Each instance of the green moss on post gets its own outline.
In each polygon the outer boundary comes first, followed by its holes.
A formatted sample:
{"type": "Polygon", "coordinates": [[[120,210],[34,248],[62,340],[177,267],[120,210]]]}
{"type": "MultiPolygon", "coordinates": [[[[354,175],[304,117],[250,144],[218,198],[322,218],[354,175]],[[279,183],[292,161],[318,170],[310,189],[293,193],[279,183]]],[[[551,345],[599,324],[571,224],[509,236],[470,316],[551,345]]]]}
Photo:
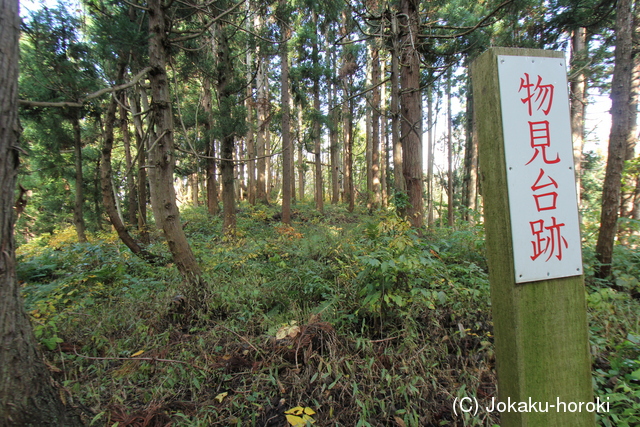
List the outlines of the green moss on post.
{"type": "Polygon", "coordinates": [[[487,252],[490,272],[491,294],[496,349],[499,399],[503,402],[541,402],[543,406],[549,404],[549,412],[505,412],[501,414],[501,427],[519,426],[570,427],[595,426],[595,415],[582,406],[582,411],[570,412],[573,407],[557,407],[559,402],[575,404],[593,402],[584,281],[582,276],[578,276],[519,284],[515,283],[514,264],[500,93],[498,83],[498,55],[546,57],[563,57],[561,52],[525,49],[492,48],[477,59],[471,68],[479,145],[479,159],[484,201],[487,252]]]}

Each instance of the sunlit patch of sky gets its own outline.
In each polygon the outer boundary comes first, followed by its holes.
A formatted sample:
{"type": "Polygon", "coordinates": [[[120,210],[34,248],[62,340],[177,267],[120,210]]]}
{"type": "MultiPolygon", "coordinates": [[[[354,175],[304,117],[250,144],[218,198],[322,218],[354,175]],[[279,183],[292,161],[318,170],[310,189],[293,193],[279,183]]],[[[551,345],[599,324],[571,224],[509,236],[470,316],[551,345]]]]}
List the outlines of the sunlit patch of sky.
{"type": "Polygon", "coordinates": [[[20,15],[23,19],[27,17],[31,14],[45,7],[50,8],[55,8],[60,3],[64,4],[70,14],[76,13],[80,13],[80,5],[78,1],[72,0],[67,0],[63,1],[57,0],[20,0],[20,15]]]}

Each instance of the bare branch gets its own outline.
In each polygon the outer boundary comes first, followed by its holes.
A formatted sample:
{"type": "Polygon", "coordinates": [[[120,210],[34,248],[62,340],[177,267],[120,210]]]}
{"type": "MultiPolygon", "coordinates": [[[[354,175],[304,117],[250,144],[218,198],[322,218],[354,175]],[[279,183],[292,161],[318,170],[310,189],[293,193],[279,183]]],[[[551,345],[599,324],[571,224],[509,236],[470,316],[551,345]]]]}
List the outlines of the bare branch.
{"type": "Polygon", "coordinates": [[[212,25],[220,20],[225,16],[229,14],[239,7],[240,5],[244,4],[245,0],[241,0],[233,6],[214,18],[200,31],[191,35],[176,38],[171,40],[171,43],[181,42],[193,39],[198,37],[206,32],[212,25]]]}
{"type": "MultiPolygon", "coordinates": [[[[506,0],[499,5],[489,14],[472,27],[468,27],[465,31],[455,34],[451,35],[444,35],[422,34],[418,34],[418,38],[427,38],[450,39],[457,38],[466,36],[479,28],[486,25],[486,22],[498,13],[502,9],[514,1],[515,0],[506,0]]],[[[442,27],[446,29],[454,27],[452,27],[442,27]]]]}
{"type": "Polygon", "coordinates": [[[25,106],[40,107],[79,108],[83,107],[86,102],[90,100],[101,96],[105,94],[114,92],[129,88],[137,83],[151,70],[151,67],[147,67],[134,76],[130,81],[124,84],[102,89],[87,96],[85,98],[78,101],[52,102],[48,102],[25,100],[19,100],[19,104],[25,106]]]}

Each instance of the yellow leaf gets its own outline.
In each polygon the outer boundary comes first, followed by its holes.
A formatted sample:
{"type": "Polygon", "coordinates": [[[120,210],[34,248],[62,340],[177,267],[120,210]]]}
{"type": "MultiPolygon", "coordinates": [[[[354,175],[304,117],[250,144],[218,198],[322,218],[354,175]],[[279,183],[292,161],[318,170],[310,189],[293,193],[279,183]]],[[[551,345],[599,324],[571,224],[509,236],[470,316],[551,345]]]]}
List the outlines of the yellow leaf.
{"type": "Polygon", "coordinates": [[[292,415],[286,415],[286,418],[287,420],[293,427],[306,424],[305,423],[305,421],[300,417],[292,415]]]}
{"type": "Polygon", "coordinates": [[[303,414],[304,410],[304,408],[300,406],[298,406],[284,412],[285,414],[289,414],[296,415],[298,416],[303,414]]]}
{"type": "Polygon", "coordinates": [[[140,350],[131,355],[131,357],[135,357],[140,355],[144,353],[146,351],[144,350],[140,350]]]}
{"type": "Polygon", "coordinates": [[[304,409],[304,413],[308,415],[313,415],[317,413],[312,409],[308,407],[305,407],[304,409]]]}
{"type": "Polygon", "coordinates": [[[311,424],[315,423],[315,421],[310,415],[304,414],[302,418],[302,420],[306,423],[308,420],[311,424]]]}
{"type": "Polygon", "coordinates": [[[228,392],[224,392],[219,394],[214,398],[219,401],[221,404],[224,399],[228,394],[228,392]]]}

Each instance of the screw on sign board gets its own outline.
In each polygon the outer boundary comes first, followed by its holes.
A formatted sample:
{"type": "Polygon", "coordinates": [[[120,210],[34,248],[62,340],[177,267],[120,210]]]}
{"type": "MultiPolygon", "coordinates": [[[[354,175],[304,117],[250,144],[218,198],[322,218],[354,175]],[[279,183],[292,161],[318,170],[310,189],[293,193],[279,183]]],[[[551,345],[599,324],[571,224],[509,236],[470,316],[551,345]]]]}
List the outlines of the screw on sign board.
{"type": "Polygon", "coordinates": [[[516,284],[578,275],[582,274],[581,246],[570,123],[568,90],[565,59],[554,58],[498,55],[498,72],[502,105],[502,114],[509,203],[510,208],[516,284]]]}

